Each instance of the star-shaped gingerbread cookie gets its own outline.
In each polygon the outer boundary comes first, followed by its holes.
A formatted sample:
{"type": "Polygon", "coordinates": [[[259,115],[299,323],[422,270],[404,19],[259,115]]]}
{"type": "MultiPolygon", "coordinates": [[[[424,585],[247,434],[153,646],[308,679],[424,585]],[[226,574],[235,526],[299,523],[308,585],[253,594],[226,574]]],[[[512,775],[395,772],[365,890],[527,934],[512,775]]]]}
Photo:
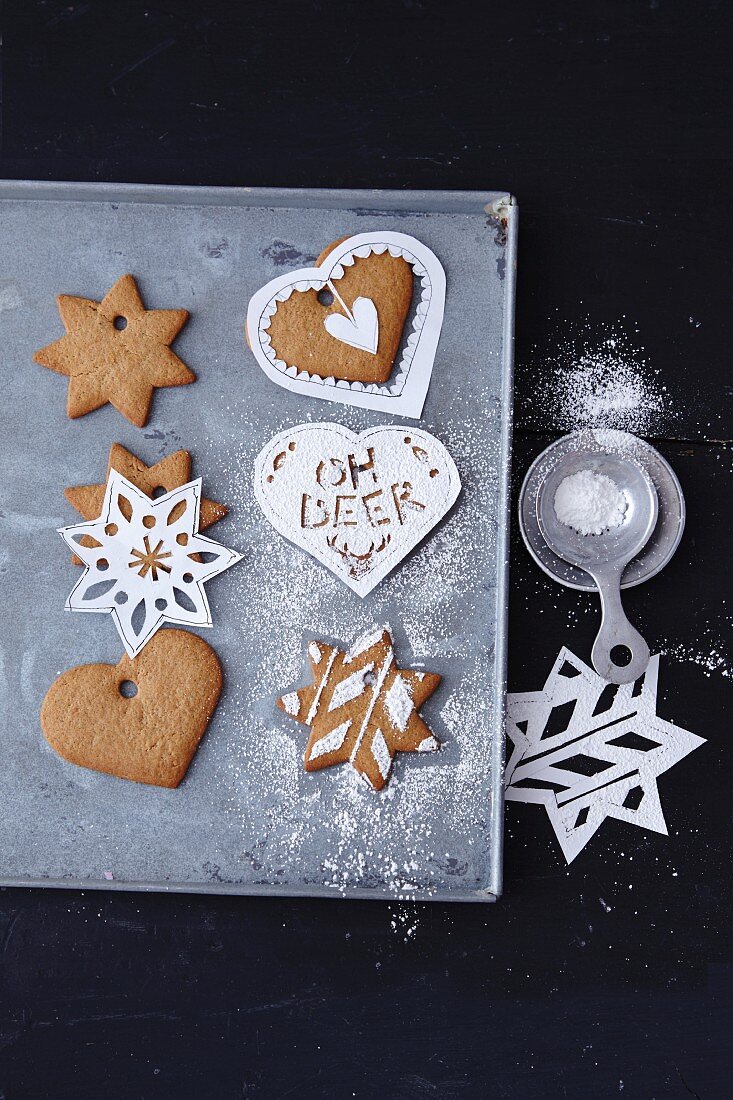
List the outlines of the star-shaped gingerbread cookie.
{"type": "Polygon", "coordinates": [[[80,417],[108,403],[139,428],[147,423],[154,388],[184,385],[195,381],[196,376],[169,347],[190,316],[186,309],[162,309],[146,310],[132,275],[126,274],[117,281],[101,302],[68,295],[59,295],[56,302],[67,334],[35,353],[34,360],[41,365],[68,377],[67,413],[70,418],[80,417]]]}
{"type": "MultiPolygon", "coordinates": [[[[69,502],[86,520],[93,520],[100,515],[110,471],[115,470],[142,491],[152,498],[161,494],[161,490],[169,492],[191,481],[191,454],[185,450],[180,450],[165,457],[155,464],[148,467],[140,458],[116,442],[110,450],[104,483],[66,488],[64,494],[69,502]]],[[[199,529],[203,531],[228,514],[228,507],[203,497],[200,504],[199,529]]],[[[75,555],[74,563],[80,565],[84,563],[75,555]]]]}
{"type": "Polygon", "coordinates": [[[304,758],[305,770],[312,771],[347,762],[377,791],[387,782],[395,752],[435,751],[441,746],[417,711],[442,680],[438,674],[401,669],[396,664],[389,626],[383,626],[360,637],[347,651],[313,640],[307,648],[314,683],[277,699],[278,707],[293,718],[312,727],[304,758]]]}

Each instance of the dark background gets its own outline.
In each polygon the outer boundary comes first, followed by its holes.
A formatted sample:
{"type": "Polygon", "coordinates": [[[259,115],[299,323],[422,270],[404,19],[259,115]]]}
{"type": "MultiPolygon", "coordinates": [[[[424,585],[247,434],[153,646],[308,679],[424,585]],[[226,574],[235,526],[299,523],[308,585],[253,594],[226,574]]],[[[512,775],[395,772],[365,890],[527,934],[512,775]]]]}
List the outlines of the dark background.
{"type": "MultiPolygon", "coordinates": [[[[708,743],[659,781],[669,838],[609,820],[568,869],[541,808],[508,806],[505,896],[494,907],[0,890],[0,1100],[379,1098],[383,1100],[568,1097],[707,1098],[731,1096],[731,804],[730,520],[733,420],[730,377],[730,5],[716,0],[433,2],[171,0],[167,3],[6,0],[3,18],[3,136],[0,172],[4,177],[252,185],[512,189],[520,202],[515,477],[565,424],[531,398],[555,343],[583,327],[627,326],[667,389],[667,408],[655,416],[650,434],[680,475],[688,505],[688,532],[671,566],[627,600],[654,649],[669,647],[660,673],[660,713],[708,739],[708,743]],[[717,671],[679,654],[709,654],[722,654],[717,671]]],[[[539,689],[562,643],[587,658],[597,619],[591,599],[554,585],[530,562],[515,532],[512,561],[510,688],[539,689]]]]}

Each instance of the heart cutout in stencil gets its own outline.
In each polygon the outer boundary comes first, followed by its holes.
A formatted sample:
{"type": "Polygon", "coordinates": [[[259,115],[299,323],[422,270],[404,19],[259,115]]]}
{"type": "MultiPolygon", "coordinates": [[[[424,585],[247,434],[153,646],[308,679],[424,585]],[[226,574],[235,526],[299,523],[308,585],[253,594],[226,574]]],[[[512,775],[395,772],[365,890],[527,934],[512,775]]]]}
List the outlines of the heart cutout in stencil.
{"type": "Polygon", "coordinates": [[[278,276],[255,293],[248,306],[246,330],[249,344],[260,366],[272,381],[299,394],[412,417],[420,417],[428,389],[443,319],[446,279],[441,263],[430,249],[410,235],[388,231],[359,234],[339,241],[319,257],[316,266],[278,276]]]}
{"type": "Polygon", "coordinates": [[[183,630],[167,629],[158,632],[135,659],[124,656],[117,665],[101,664],[82,665],[64,672],[49,688],[41,708],[41,724],[45,738],[59,755],[76,765],[145,784],[172,788],[181,783],[217,705],[222,685],[221,667],[215,651],[198,636],[183,630]],[[134,697],[122,693],[129,685],[134,697]]]}
{"type": "Polygon", "coordinates": [[[324,327],[327,333],[336,339],[359,350],[365,351],[373,355],[377,353],[379,342],[379,327],[377,310],[372,299],[359,296],[355,299],[348,315],[337,313],[330,313],[324,320],[324,327]]]}
{"type": "Polygon", "coordinates": [[[323,563],[360,596],[365,596],[416,546],[450,509],[462,487],[456,466],[443,444],[429,433],[407,426],[377,427],[358,434],[336,423],[300,424],[277,434],[262,450],[255,461],[254,493],[269,522],[284,536],[323,563]]]}

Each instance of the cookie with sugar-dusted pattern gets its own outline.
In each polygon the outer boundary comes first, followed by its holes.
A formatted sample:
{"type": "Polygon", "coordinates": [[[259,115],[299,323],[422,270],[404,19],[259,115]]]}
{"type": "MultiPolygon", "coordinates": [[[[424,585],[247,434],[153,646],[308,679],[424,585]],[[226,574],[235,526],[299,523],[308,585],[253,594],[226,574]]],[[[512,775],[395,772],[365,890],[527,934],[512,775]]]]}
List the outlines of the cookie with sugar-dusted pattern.
{"type": "Polygon", "coordinates": [[[305,770],[312,771],[347,762],[377,791],[388,781],[394,756],[398,752],[426,752],[439,750],[440,744],[418,712],[420,707],[435,691],[442,679],[439,674],[398,668],[395,658],[390,627],[385,625],[363,635],[346,651],[317,640],[309,643],[308,656],[313,678],[312,684],[285,694],[277,700],[277,706],[289,716],[311,728],[304,759],[305,770]]]}

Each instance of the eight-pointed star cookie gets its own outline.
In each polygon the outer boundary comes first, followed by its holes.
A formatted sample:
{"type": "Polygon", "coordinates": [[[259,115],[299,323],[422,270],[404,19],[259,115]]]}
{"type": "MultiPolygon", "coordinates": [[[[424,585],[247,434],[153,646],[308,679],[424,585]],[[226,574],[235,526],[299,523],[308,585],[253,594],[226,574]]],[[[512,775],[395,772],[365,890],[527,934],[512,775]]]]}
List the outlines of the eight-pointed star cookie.
{"type": "Polygon", "coordinates": [[[195,375],[169,347],[188,319],[188,311],[184,309],[145,309],[133,275],[126,274],[117,281],[101,302],[68,295],[59,295],[56,302],[67,334],[34,354],[34,361],[68,377],[67,413],[70,418],[77,418],[109,403],[136,426],[143,427],[147,421],[154,388],[183,385],[195,381],[195,375]]]}
{"type": "Polygon", "coordinates": [[[420,706],[436,689],[442,678],[437,674],[397,668],[389,626],[384,626],[363,635],[347,651],[313,640],[307,648],[314,681],[311,685],[289,693],[277,700],[278,707],[293,718],[312,727],[304,758],[305,770],[312,771],[347,761],[377,791],[386,784],[395,752],[436,751],[441,746],[417,711],[420,706]]]}
{"type": "MultiPolygon", "coordinates": [[[[185,450],[180,450],[166,456],[154,465],[148,466],[139,458],[120,444],[115,442],[110,449],[107,467],[106,480],[112,470],[116,470],[149,497],[160,496],[161,490],[169,492],[189,482],[191,478],[191,454],[185,450]]],[[[93,520],[102,512],[106,486],[106,483],[71,487],[64,490],[64,494],[69,502],[86,520],[93,520]]],[[[199,529],[203,531],[228,514],[228,507],[203,497],[200,503],[199,529]]],[[[84,564],[77,555],[73,555],[74,564],[84,564]]]]}

